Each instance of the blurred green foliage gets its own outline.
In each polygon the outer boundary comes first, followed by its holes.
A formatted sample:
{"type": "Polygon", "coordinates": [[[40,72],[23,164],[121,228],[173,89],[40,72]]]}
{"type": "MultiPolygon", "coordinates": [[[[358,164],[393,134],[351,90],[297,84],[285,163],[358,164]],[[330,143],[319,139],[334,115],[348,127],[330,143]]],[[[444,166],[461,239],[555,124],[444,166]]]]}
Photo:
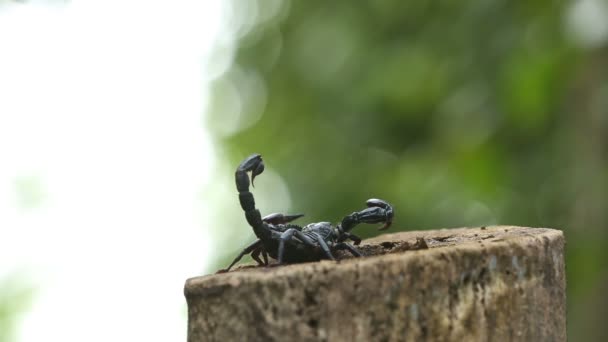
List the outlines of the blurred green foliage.
{"type": "MultiPolygon", "coordinates": [[[[254,27],[241,36],[234,65],[217,83],[209,124],[215,128],[217,141],[233,166],[252,151],[262,153],[268,166],[283,176],[290,189],[294,211],[307,213],[306,221],[325,220],[338,221],[345,214],[360,209],[367,198],[376,197],[390,201],[396,208],[395,228],[404,230],[496,224],[554,227],[564,229],[568,242],[569,335],[573,341],[608,338],[604,324],[591,324],[584,317],[607,305],[604,294],[589,302],[586,297],[608,286],[607,202],[608,191],[608,51],[606,44],[584,49],[566,34],[570,1],[457,1],[407,2],[397,0],[371,1],[258,1],[243,7],[235,1],[235,11],[257,4],[257,13],[276,12],[275,17],[260,19],[254,27]],[[238,113],[230,117],[233,130],[226,130],[226,102],[235,105],[226,98],[226,86],[239,96],[238,113]]],[[[367,237],[376,233],[371,229],[359,228],[357,233],[367,237]]]]}
{"type": "Polygon", "coordinates": [[[0,279],[0,342],[8,342],[15,341],[17,325],[21,317],[20,315],[26,312],[30,307],[30,305],[34,298],[36,290],[24,277],[18,274],[12,274],[4,276],[0,279]]]}

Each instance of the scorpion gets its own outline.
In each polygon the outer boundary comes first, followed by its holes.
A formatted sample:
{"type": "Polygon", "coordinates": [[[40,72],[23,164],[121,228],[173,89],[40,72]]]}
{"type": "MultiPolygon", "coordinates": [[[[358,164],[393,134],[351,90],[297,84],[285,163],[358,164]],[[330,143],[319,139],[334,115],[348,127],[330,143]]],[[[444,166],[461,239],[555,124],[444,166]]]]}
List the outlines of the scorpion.
{"type": "Polygon", "coordinates": [[[254,179],[264,171],[265,166],[260,154],[252,154],[241,162],[235,173],[235,180],[241,206],[244,211],[247,222],[252,227],[257,239],[245,248],[240,253],[227,268],[218,272],[228,272],[245,254],[250,254],[259,266],[268,264],[268,256],[277,260],[278,264],[317,261],[324,259],[336,260],[331,251],[346,250],[356,257],[364,256],[361,252],[347,241],[352,240],[355,246],[361,244],[361,238],[349,232],[360,223],[384,223],[377,230],[387,230],[393,222],[394,210],[389,203],[380,199],[370,199],[366,202],[367,208],[344,217],[340,223],[334,227],[328,222],[311,223],[303,227],[289,223],[304,214],[288,215],[273,213],[262,218],[260,211],[256,209],[253,195],[249,190],[250,181],[248,173],[251,172],[251,185],[254,186],[254,179]],[[260,253],[264,260],[260,260],[260,253]]]}

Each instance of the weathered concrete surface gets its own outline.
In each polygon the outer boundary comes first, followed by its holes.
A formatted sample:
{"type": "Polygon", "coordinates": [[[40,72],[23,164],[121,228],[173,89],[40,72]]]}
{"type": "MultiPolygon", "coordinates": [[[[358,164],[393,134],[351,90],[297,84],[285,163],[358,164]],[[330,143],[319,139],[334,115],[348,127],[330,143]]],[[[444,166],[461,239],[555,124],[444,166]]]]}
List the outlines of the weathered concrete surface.
{"type": "Polygon", "coordinates": [[[188,341],[483,341],[566,341],[565,301],[564,238],[561,230],[499,226],[483,228],[471,228],[395,233],[364,241],[366,253],[389,253],[383,255],[344,260],[338,263],[327,261],[268,268],[258,267],[240,268],[233,272],[193,278],[186,281],[185,292],[189,310],[188,341]]]}

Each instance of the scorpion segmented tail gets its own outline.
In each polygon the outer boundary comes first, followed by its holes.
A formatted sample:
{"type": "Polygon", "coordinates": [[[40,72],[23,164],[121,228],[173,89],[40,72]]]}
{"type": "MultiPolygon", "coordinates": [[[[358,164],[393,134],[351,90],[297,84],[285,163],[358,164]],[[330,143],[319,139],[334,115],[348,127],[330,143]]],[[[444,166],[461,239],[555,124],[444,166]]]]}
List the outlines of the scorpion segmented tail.
{"type": "Polygon", "coordinates": [[[253,229],[257,237],[262,240],[268,240],[271,236],[271,231],[263,221],[259,210],[255,208],[255,201],[253,195],[249,190],[250,181],[247,172],[252,172],[251,182],[253,186],[254,177],[264,172],[264,165],[260,154],[253,154],[244,160],[238,167],[235,173],[235,180],[237,189],[239,193],[239,199],[241,206],[245,213],[246,220],[253,229]]]}

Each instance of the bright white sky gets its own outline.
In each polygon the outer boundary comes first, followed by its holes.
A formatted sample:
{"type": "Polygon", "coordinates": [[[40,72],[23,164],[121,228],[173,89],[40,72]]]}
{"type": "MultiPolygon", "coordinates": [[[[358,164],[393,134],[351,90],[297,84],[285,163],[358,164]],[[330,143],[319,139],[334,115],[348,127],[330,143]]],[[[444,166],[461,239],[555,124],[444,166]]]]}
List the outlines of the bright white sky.
{"type": "Polygon", "coordinates": [[[186,337],[185,301],[181,294],[185,279],[201,273],[213,251],[203,229],[205,218],[201,188],[208,181],[214,162],[211,141],[202,124],[209,74],[218,72],[204,67],[221,30],[222,2],[218,1],[74,1],[61,6],[26,4],[3,5],[0,9],[0,279],[15,274],[26,277],[39,288],[30,312],[21,319],[18,341],[184,341],[186,337]]]}

